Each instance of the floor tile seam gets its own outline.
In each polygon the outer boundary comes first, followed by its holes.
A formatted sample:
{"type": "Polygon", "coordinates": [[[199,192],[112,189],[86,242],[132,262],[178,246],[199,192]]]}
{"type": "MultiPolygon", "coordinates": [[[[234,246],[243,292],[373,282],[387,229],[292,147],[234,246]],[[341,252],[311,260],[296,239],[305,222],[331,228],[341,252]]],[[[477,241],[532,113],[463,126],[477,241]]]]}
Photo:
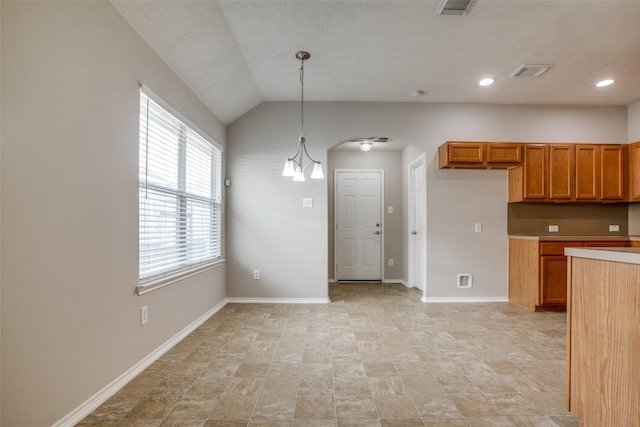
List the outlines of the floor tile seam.
{"type": "MultiPolygon", "coordinates": [[[[506,414],[500,407],[499,407],[495,404],[489,396],[487,396],[488,394],[495,395],[517,395],[520,397],[529,401],[529,399],[526,399],[522,394],[518,392],[510,393],[490,393],[482,392],[482,391],[479,393],[456,393],[458,394],[457,395],[476,394],[481,394],[487,401],[501,413],[504,417],[508,417],[513,415],[506,414]]],[[[451,395],[456,395],[455,393],[451,395]]],[[[537,406],[536,409],[538,409],[537,406]]]]}
{"type": "MultiPolygon", "coordinates": [[[[546,412],[549,411],[542,406],[543,405],[538,405],[535,400],[530,399],[527,397],[523,395],[523,397],[527,399],[529,401],[540,411],[547,417],[556,416],[562,416],[571,415],[571,413],[565,409],[564,409],[566,413],[560,414],[550,413],[546,412]]],[[[561,393],[553,391],[548,391],[550,392],[542,392],[545,393],[551,393],[556,395],[564,400],[566,405],[566,398],[563,393],[561,393]]]]}

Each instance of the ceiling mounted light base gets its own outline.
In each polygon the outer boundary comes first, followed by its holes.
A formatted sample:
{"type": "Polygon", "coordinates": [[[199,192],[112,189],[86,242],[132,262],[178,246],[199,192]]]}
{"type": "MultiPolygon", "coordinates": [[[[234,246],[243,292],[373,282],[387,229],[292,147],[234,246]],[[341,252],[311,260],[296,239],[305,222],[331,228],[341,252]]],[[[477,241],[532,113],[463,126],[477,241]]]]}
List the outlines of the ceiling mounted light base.
{"type": "Polygon", "coordinates": [[[303,61],[304,60],[308,60],[310,57],[310,53],[306,51],[298,51],[297,53],[296,51],[295,57],[299,60],[303,61]]]}

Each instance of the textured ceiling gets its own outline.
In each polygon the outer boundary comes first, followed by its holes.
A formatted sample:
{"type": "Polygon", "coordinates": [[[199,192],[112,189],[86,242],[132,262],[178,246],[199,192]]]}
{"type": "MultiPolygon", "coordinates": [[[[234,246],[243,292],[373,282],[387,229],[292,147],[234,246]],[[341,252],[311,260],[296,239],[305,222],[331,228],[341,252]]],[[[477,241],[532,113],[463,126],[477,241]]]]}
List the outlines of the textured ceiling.
{"type": "Polygon", "coordinates": [[[298,62],[293,55],[299,50],[309,50],[312,58],[305,63],[305,101],[370,101],[452,103],[610,105],[625,106],[640,100],[640,0],[621,1],[611,0],[478,0],[468,16],[434,16],[438,1],[114,1],[113,5],[130,24],[222,121],[228,124],[264,101],[299,100],[298,62]],[[509,77],[521,64],[555,64],[542,77],[509,77]],[[608,88],[594,88],[596,81],[609,77],[617,82],[608,88]],[[488,87],[477,86],[478,79],[488,76],[495,78],[497,83],[488,87]],[[417,99],[410,94],[417,88],[426,93],[417,99]]]}

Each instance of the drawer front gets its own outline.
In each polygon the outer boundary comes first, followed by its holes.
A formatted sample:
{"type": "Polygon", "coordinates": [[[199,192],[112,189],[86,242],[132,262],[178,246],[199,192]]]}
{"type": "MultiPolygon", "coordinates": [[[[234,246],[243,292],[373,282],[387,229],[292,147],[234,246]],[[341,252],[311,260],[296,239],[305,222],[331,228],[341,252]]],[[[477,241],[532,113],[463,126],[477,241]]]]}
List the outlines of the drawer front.
{"type": "Polygon", "coordinates": [[[587,247],[630,247],[632,246],[630,241],[587,241],[589,242],[584,242],[584,246],[587,247]]]}
{"type": "Polygon", "coordinates": [[[564,248],[569,247],[584,247],[583,242],[557,241],[551,242],[540,242],[540,255],[544,256],[547,255],[564,255],[564,248]]]}

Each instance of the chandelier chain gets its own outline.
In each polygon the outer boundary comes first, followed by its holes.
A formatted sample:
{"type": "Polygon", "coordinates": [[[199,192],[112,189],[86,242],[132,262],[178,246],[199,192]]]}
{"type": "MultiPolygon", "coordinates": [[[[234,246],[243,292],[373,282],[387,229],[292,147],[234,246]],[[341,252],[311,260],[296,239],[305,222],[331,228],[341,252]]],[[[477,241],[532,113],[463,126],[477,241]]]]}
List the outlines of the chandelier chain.
{"type": "Polygon", "coordinates": [[[304,59],[301,59],[301,62],[299,78],[301,87],[301,105],[300,110],[301,114],[300,121],[301,122],[300,127],[300,137],[304,137],[304,59]]]}

